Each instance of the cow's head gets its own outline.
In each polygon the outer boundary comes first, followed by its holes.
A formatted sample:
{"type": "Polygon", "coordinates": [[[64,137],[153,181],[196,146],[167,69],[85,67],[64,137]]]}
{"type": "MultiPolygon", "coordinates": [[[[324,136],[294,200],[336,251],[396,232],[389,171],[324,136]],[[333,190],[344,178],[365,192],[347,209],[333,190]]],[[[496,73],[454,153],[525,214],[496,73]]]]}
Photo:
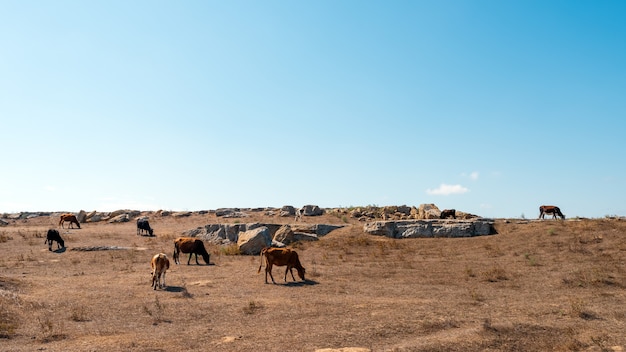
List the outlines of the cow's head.
{"type": "Polygon", "coordinates": [[[305,268],[301,266],[300,266],[296,268],[298,273],[298,276],[302,279],[300,280],[306,281],[305,276],[305,268]]]}

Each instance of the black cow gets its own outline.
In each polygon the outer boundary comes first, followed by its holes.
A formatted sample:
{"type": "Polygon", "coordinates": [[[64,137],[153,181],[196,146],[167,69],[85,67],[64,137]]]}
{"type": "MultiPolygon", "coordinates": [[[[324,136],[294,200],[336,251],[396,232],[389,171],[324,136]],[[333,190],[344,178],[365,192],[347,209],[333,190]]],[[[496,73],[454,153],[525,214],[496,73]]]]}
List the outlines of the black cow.
{"type": "Polygon", "coordinates": [[[56,241],[57,243],[58,248],[56,249],[64,248],[64,241],[61,237],[57,229],[49,229],[47,233],[46,239],[44,243],[48,243],[49,248],[49,252],[53,250],[51,249],[53,241],[56,241]]]}
{"type": "Polygon", "coordinates": [[[153,236],[153,230],[150,226],[148,220],[145,218],[140,218],[138,219],[137,220],[137,235],[143,235],[144,231],[148,233],[150,235],[148,236],[153,236]]]}

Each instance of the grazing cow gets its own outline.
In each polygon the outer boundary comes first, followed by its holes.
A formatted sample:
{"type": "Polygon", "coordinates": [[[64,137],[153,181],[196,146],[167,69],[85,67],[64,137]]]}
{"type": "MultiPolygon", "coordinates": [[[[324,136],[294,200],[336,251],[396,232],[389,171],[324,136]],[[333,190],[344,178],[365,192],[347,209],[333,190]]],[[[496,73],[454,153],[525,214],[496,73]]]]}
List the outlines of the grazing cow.
{"type": "Polygon", "coordinates": [[[49,252],[53,250],[51,249],[53,241],[57,241],[57,249],[64,248],[64,241],[61,237],[57,229],[49,229],[47,233],[46,239],[44,243],[47,243],[49,247],[49,252]]]}
{"type": "Polygon", "coordinates": [[[301,264],[297,252],[287,248],[279,248],[267,247],[262,250],[260,255],[261,259],[261,263],[257,272],[260,273],[263,263],[263,256],[265,256],[266,267],[265,270],[265,283],[268,283],[267,277],[269,273],[274,285],[275,283],[272,273],[272,269],[273,265],[280,266],[286,266],[284,278],[285,282],[287,282],[287,272],[290,272],[294,281],[296,281],[292,269],[296,267],[299,276],[304,282],[305,278],[305,269],[301,264]]]}
{"type": "Polygon", "coordinates": [[[63,229],[65,227],[62,225],[66,222],[70,222],[69,228],[74,228],[71,226],[75,223],[80,230],[80,224],[77,219],[75,215],[73,214],[67,213],[69,214],[62,214],[60,217],[59,225],[61,225],[63,229]]]}
{"type": "Polygon", "coordinates": [[[179,264],[179,253],[189,253],[188,264],[189,266],[192,254],[196,254],[195,255],[196,264],[199,265],[198,260],[198,254],[200,254],[207,265],[209,265],[210,261],[210,255],[206,250],[202,241],[202,240],[190,237],[178,237],[174,242],[174,252],[173,256],[175,264],[179,264]]]}
{"type": "Polygon", "coordinates": [[[165,253],[160,253],[153,256],[151,260],[152,276],[152,286],[155,291],[158,287],[162,289],[165,288],[165,275],[170,266],[170,262],[165,253]]]}
{"type": "Polygon", "coordinates": [[[143,235],[144,232],[147,232],[149,236],[153,236],[153,230],[150,226],[147,218],[140,218],[138,219],[137,220],[137,235],[143,235]]]}
{"type": "Polygon", "coordinates": [[[440,215],[440,219],[446,219],[450,217],[456,219],[456,210],[454,209],[446,209],[442,211],[440,215]]]}
{"type": "Polygon", "coordinates": [[[560,217],[561,219],[565,219],[565,215],[560,211],[559,207],[555,206],[554,206],[543,205],[539,207],[540,213],[539,217],[540,219],[544,219],[546,214],[551,214],[553,215],[553,219],[560,217]]]}

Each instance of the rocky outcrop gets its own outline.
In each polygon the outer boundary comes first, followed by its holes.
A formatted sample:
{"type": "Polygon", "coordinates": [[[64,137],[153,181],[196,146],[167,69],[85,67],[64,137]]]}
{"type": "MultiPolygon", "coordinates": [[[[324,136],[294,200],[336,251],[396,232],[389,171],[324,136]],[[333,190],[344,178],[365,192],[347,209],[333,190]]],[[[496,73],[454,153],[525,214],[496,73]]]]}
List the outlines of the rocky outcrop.
{"type": "Polygon", "coordinates": [[[272,246],[282,246],[299,241],[314,241],[336,229],[343,227],[342,225],[318,224],[295,224],[290,225],[251,223],[245,224],[210,224],[183,232],[183,236],[197,237],[209,242],[219,245],[227,245],[235,243],[239,243],[242,234],[261,227],[267,228],[267,229],[272,246]]]}
{"type": "Polygon", "coordinates": [[[369,234],[389,237],[392,238],[416,238],[439,237],[468,237],[490,235],[497,233],[493,225],[494,220],[481,218],[472,220],[417,220],[395,221],[377,221],[368,223],[364,225],[364,231],[369,234]]]}

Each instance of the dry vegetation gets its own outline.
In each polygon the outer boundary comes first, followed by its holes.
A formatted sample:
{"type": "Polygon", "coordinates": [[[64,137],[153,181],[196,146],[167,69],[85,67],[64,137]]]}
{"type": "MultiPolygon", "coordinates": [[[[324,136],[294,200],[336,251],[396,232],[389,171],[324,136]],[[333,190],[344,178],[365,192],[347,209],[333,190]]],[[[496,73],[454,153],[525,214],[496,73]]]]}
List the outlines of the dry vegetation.
{"type": "MultiPolygon", "coordinates": [[[[621,351],[626,345],[626,221],[608,219],[555,221],[497,221],[498,235],[463,239],[388,239],[363,234],[362,224],[330,215],[304,219],[308,222],[348,224],[318,241],[296,245],[309,281],[276,285],[264,284],[263,274],[258,275],[259,257],[235,255],[233,249],[208,246],[213,265],[177,265],[167,272],[167,289],[154,291],[150,286],[150,257],[161,250],[171,257],[173,239],[183,231],[215,222],[236,222],[207,214],[181,218],[166,217],[149,219],[157,238],[136,236],[135,224],[84,224],[83,229],[61,230],[68,250],[50,253],[44,242],[45,230],[56,226],[57,218],[42,217],[14,222],[0,229],[0,349],[4,351],[314,351],[322,348],[363,347],[375,351],[621,351]],[[119,246],[127,249],[100,251],[77,251],[71,249],[90,246],[119,246]]],[[[239,221],[291,222],[290,218],[263,219],[261,215],[239,221]]],[[[282,280],[282,268],[275,268],[276,278],[282,280]]]]}

